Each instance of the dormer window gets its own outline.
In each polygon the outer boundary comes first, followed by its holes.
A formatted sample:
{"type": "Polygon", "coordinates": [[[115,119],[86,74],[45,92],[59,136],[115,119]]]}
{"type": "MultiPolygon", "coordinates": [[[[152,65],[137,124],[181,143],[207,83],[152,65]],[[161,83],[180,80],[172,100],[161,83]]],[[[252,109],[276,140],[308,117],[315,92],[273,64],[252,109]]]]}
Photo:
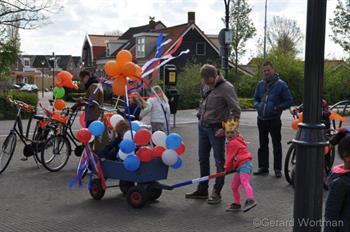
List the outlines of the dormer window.
{"type": "Polygon", "coordinates": [[[136,58],[144,58],[145,56],[145,37],[137,37],[136,40],[136,58]]]}
{"type": "Polygon", "coordinates": [[[24,65],[25,67],[29,67],[30,65],[30,59],[28,58],[24,58],[24,65]]]}

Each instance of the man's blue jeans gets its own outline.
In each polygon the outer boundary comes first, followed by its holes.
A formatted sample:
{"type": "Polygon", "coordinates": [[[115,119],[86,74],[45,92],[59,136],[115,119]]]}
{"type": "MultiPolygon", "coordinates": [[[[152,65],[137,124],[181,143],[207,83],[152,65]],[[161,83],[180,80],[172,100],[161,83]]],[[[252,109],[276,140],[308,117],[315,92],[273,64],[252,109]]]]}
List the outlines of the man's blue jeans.
{"type": "MultiPolygon", "coordinates": [[[[214,156],[217,172],[221,172],[224,171],[225,157],[225,137],[216,137],[215,134],[220,128],[206,127],[199,125],[199,151],[200,173],[201,177],[210,175],[210,152],[212,148],[213,150],[214,156]]],[[[224,177],[219,177],[221,178],[216,178],[215,182],[214,189],[220,192],[224,184],[224,177]]],[[[208,181],[204,181],[199,183],[199,189],[208,189],[208,181]]]]}

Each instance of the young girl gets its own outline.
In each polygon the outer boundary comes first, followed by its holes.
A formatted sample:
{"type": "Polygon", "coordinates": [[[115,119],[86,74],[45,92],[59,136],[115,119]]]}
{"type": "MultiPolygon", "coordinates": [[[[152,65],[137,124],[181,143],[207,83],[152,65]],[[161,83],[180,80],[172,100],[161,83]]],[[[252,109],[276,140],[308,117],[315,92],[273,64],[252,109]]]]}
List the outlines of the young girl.
{"type": "Polygon", "coordinates": [[[148,106],[145,100],[143,100],[139,93],[134,93],[129,96],[129,106],[127,110],[125,112],[126,116],[130,112],[131,117],[130,118],[131,121],[138,120],[138,121],[142,119],[140,116],[141,111],[145,109],[148,106]]]}
{"type": "Polygon", "coordinates": [[[127,120],[120,120],[116,125],[114,129],[115,136],[103,149],[98,151],[97,154],[100,158],[103,158],[111,160],[116,160],[116,156],[119,150],[119,145],[123,139],[124,133],[130,129],[129,124],[127,120]]]}
{"type": "Polygon", "coordinates": [[[227,172],[235,168],[236,172],[232,180],[231,185],[234,201],[226,211],[239,211],[241,208],[239,188],[241,184],[245,191],[246,197],[245,207],[244,205],[243,211],[246,212],[256,206],[258,204],[254,201],[253,190],[250,181],[253,166],[252,163],[252,156],[244,139],[240,135],[238,130],[239,126],[239,122],[233,120],[229,120],[229,121],[225,123],[225,131],[227,140],[226,147],[226,154],[225,171],[227,172]]]}
{"type": "Polygon", "coordinates": [[[142,111],[140,116],[142,118],[150,112],[151,112],[151,120],[152,132],[159,130],[166,132],[170,124],[169,120],[170,118],[170,107],[168,101],[168,99],[164,93],[160,86],[154,86],[153,89],[151,96],[152,95],[156,94],[157,96],[150,97],[147,101],[147,107],[142,111]]]}
{"type": "Polygon", "coordinates": [[[326,204],[325,213],[325,224],[324,232],[346,232],[350,231],[350,165],[350,136],[343,132],[338,133],[343,137],[340,141],[338,147],[338,152],[340,157],[344,163],[334,167],[332,171],[333,172],[330,177],[330,183],[329,192],[326,204]]]}

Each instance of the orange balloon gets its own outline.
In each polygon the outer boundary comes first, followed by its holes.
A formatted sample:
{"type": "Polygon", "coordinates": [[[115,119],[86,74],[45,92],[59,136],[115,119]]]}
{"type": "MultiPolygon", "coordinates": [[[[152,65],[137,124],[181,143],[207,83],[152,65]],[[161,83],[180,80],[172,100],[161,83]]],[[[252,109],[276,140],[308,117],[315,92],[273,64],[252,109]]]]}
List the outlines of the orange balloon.
{"type": "Polygon", "coordinates": [[[116,61],[119,63],[124,64],[128,62],[131,62],[132,60],[132,53],[131,55],[130,51],[126,50],[122,50],[118,52],[116,56],[116,61]]]}
{"type": "Polygon", "coordinates": [[[56,99],[54,103],[54,108],[58,110],[63,110],[65,107],[65,101],[61,99],[56,99]]]}
{"type": "Polygon", "coordinates": [[[127,77],[131,77],[135,75],[136,75],[136,71],[137,71],[136,65],[132,62],[128,62],[124,64],[122,70],[122,71],[127,77]]]}
{"type": "Polygon", "coordinates": [[[127,83],[127,82],[126,78],[122,77],[119,77],[115,79],[112,85],[112,87],[113,91],[116,96],[125,96],[125,87],[127,83]]]}
{"type": "Polygon", "coordinates": [[[73,80],[73,75],[67,71],[60,71],[56,76],[56,83],[55,83],[57,87],[61,87],[72,88],[78,89],[78,86],[74,84],[73,85],[72,78],[73,80]]]}
{"type": "Polygon", "coordinates": [[[301,122],[297,119],[293,120],[292,124],[292,128],[295,130],[299,129],[298,128],[298,123],[301,122]]]}
{"type": "Polygon", "coordinates": [[[298,114],[298,118],[299,122],[302,122],[303,120],[303,113],[302,112],[298,114]]]}
{"type": "Polygon", "coordinates": [[[116,61],[108,61],[104,66],[104,70],[108,76],[113,77],[117,76],[119,72],[119,68],[116,61]]]}

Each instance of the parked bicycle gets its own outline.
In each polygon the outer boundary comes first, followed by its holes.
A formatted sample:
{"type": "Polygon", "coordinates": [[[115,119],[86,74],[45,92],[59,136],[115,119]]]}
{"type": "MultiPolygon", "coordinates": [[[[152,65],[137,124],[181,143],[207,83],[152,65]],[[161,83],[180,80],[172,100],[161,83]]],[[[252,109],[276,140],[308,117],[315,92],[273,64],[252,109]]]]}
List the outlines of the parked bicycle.
{"type": "Polygon", "coordinates": [[[34,107],[30,105],[18,100],[13,100],[10,96],[8,99],[9,102],[17,107],[17,114],[14,123],[13,127],[8,135],[5,139],[1,147],[0,156],[0,173],[4,172],[8,166],[13,156],[15,149],[17,141],[17,135],[24,144],[23,154],[24,156],[21,160],[25,161],[29,157],[33,157],[38,167],[41,162],[41,158],[39,154],[41,151],[43,144],[48,136],[53,132],[53,128],[49,125],[49,121],[48,117],[41,115],[36,115],[34,111],[34,107]],[[30,114],[29,120],[27,126],[26,131],[23,130],[22,115],[23,112],[26,112],[30,114]],[[35,126],[33,134],[30,139],[30,129],[33,119],[37,120],[35,126]]]}
{"type": "MultiPolygon", "coordinates": [[[[329,112],[328,119],[324,119],[323,122],[326,126],[325,136],[329,142],[337,132],[337,128],[342,125],[345,120],[346,119],[334,111],[335,107],[340,105],[338,103],[331,107],[329,112]],[[336,122],[339,121],[339,124],[336,122]]],[[[291,140],[287,143],[290,145],[286,155],[284,166],[284,172],[287,183],[294,185],[294,181],[296,160],[296,146],[291,140]]],[[[323,152],[325,160],[324,165],[324,188],[328,190],[328,176],[330,175],[331,171],[335,158],[335,147],[331,143],[323,148],[323,152]]],[[[294,122],[299,122],[296,120],[302,121],[302,113],[298,113],[301,106],[299,106],[295,109],[291,110],[293,116],[294,122]]],[[[293,129],[296,129],[294,124],[292,125],[293,129]]]]}
{"type": "MultiPolygon", "coordinates": [[[[75,155],[79,157],[83,153],[84,147],[77,139],[72,129],[75,120],[82,107],[88,105],[88,100],[84,99],[82,101],[76,104],[70,108],[65,108],[61,113],[53,112],[52,119],[57,122],[56,132],[46,140],[43,146],[41,153],[41,158],[43,166],[48,170],[52,172],[56,172],[62,169],[67,163],[71,154],[72,148],[72,142],[75,147],[74,150],[75,155]]],[[[96,101],[92,101],[93,104],[97,104],[102,112],[115,112],[118,110],[114,109],[110,110],[99,106],[99,105],[96,101]]]]}

